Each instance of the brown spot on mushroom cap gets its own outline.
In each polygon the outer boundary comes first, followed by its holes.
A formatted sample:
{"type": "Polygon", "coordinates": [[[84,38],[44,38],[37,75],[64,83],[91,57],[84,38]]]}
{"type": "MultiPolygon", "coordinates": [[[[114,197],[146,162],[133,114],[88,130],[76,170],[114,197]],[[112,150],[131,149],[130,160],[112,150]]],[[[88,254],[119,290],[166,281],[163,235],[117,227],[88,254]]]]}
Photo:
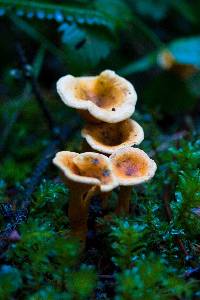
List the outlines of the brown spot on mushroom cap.
{"type": "Polygon", "coordinates": [[[123,78],[119,76],[114,72],[109,70],[104,70],[106,71],[101,72],[99,76],[81,77],[76,78],[70,75],[65,76],[59,79],[57,83],[57,90],[62,100],[69,106],[76,108],[80,110],[87,111],[94,119],[110,123],[116,123],[126,119],[130,117],[134,111],[137,98],[136,92],[130,82],[123,78]]]}
{"type": "Polygon", "coordinates": [[[89,152],[81,154],[73,159],[73,161],[77,167],[81,176],[97,178],[100,182],[102,184],[107,184],[111,182],[112,180],[111,172],[107,158],[105,160],[105,156],[102,155],[97,153],[92,153],[89,152]]]}
{"type": "Polygon", "coordinates": [[[125,154],[118,158],[118,161],[115,165],[118,176],[132,176],[136,177],[145,176],[147,173],[148,165],[147,165],[145,160],[141,159],[141,156],[136,154],[137,155],[129,155],[129,156],[125,154]]]}
{"type": "Polygon", "coordinates": [[[120,149],[111,155],[110,158],[112,163],[113,169],[113,171],[118,180],[121,185],[133,185],[141,183],[147,181],[154,176],[156,169],[156,165],[154,161],[148,157],[148,155],[143,151],[137,148],[136,148],[127,147],[120,149]]]}
{"type": "Polygon", "coordinates": [[[135,145],[141,143],[144,137],[144,133],[142,128],[136,121],[129,119],[127,120],[113,124],[106,123],[96,124],[87,124],[82,131],[82,136],[86,138],[87,143],[94,149],[100,152],[111,154],[118,149],[126,146],[130,146],[135,145]]]}
{"type": "Polygon", "coordinates": [[[53,161],[55,165],[59,167],[64,175],[68,181],[80,183],[85,184],[96,185],[100,186],[101,191],[109,191],[116,187],[118,183],[112,173],[112,169],[110,161],[107,157],[99,153],[87,152],[80,154],[73,152],[67,151],[63,151],[57,153],[53,161]]]}
{"type": "Polygon", "coordinates": [[[98,158],[94,158],[93,157],[92,162],[94,165],[98,165],[100,163],[98,158]]]}
{"type": "Polygon", "coordinates": [[[102,176],[107,177],[109,177],[111,173],[111,171],[107,169],[104,169],[102,172],[102,176]]]}

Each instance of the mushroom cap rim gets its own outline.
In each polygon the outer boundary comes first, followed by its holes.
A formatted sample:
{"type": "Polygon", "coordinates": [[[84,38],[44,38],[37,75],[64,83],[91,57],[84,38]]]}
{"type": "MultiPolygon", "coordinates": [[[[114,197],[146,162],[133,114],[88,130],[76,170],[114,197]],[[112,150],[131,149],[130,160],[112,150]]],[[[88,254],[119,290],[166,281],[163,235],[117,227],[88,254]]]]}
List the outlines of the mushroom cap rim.
{"type": "MultiPolygon", "coordinates": [[[[112,184],[101,184],[101,181],[98,179],[93,177],[83,176],[77,175],[70,171],[70,169],[66,167],[62,166],[62,165],[59,161],[58,155],[59,156],[63,154],[72,154],[80,155],[79,153],[68,151],[59,151],[61,152],[57,152],[56,155],[53,160],[53,164],[57,166],[63,173],[67,178],[69,180],[73,182],[82,184],[91,185],[97,185],[100,187],[100,191],[103,192],[108,192],[112,190],[116,187],[118,186],[118,182],[115,177],[115,176],[112,175],[112,184]]],[[[108,157],[107,157],[102,154],[91,152],[83,152],[85,153],[81,153],[81,155],[86,154],[84,155],[88,155],[88,154],[96,157],[97,154],[103,156],[104,158],[105,159],[109,161],[110,168],[112,172],[112,169],[111,164],[108,157]]]]}
{"type": "Polygon", "coordinates": [[[82,77],[75,77],[69,74],[62,77],[58,80],[56,85],[58,93],[64,103],[69,106],[76,109],[86,110],[95,118],[101,121],[109,123],[117,123],[122,121],[131,117],[135,110],[135,106],[137,101],[137,95],[135,90],[133,86],[129,81],[122,77],[118,75],[112,70],[103,70],[100,75],[94,76],[85,76],[84,79],[89,79],[97,77],[104,73],[110,76],[114,77],[114,76],[118,77],[120,81],[122,81],[124,85],[126,85],[128,89],[130,94],[126,96],[126,101],[122,104],[118,110],[114,111],[109,111],[104,108],[100,108],[89,99],[84,100],[77,97],[78,101],[74,100],[76,99],[72,92],[68,92],[68,96],[65,95],[62,88],[63,83],[68,79],[74,81],[82,77]],[[73,99],[71,101],[70,97],[73,99]],[[120,109],[120,114],[119,112],[120,109]]]}
{"type": "Polygon", "coordinates": [[[150,181],[154,176],[157,169],[157,166],[154,160],[153,160],[142,150],[138,148],[128,147],[124,147],[119,149],[110,156],[111,162],[112,164],[113,162],[113,158],[119,153],[123,153],[127,151],[127,150],[133,152],[139,152],[144,156],[147,158],[149,164],[148,169],[148,175],[137,177],[139,178],[134,177],[127,179],[129,178],[124,179],[120,179],[119,176],[115,175],[117,177],[119,185],[122,186],[132,186],[137,185],[150,181]]]}
{"type": "MultiPolygon", "coordinates": [[[[138,128],[137,129],[140,137],[137,142],[132,143],[127,141],[128,142],[124,142],[118,145],[112,146],[107,146],[97,142],[97,144],[94,138],[88,133],[86,128],[84,128],[81,130],[81,134],[83,138],[85,138],[90,147],[95,150],[106,154],[112,154],[118,150],[122,149],[120,148],[130,147],[134,145],[139,145],[144,139],[144,133],[143,129],[135,120],[129,119],[127,119],[131,121],[132,125],[133,125],[138,128]]],[[[93,124],[90,125],[93,126],[93,124]]],[[[100,126],[99,124],[98,126],[100,126]]]]}

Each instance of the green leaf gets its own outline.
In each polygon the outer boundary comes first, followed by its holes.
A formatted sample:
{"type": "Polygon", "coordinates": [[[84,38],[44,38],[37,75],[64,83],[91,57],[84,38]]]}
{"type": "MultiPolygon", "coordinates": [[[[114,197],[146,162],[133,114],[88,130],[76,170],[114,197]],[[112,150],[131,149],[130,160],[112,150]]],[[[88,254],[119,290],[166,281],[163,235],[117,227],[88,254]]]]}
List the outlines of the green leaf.
{"type": "Polygon", "coordinates": [[[108,0],[110,1],[104,0],[98,0],[94,1],[95,10],[96,10],[104,14],[105,15],[107,15],[107,17],[114,20],[117,27],[119,27],[123,26],[128,23],[131,19],[131,15],[130,8],[126,5],[125,1],[121,0],[108,0]],[[120,14],[120,18],[119,16],[120,14]]]}
{"type": "Polygon", "coordinates": [[[147,0],[149,1],[143,0],[137,1],[131,0],[133,1],[130,1],[134,8],[140,15],[148,17],[153,19],[157,21],[159,21],[165,17],[170,7],[170,1],[156,0],[147,0]]]}
{"type": "Polygon", "coordinates": [[[117,295],[116,300],[132,299],[137,300],[169,300],[175,298],[182,299],[182,297],[186,295],[187,299],[190,299],[191,291],[189,288],[190,283],[186,283],[184,279],[178,277],[175,269],[167,267],[164,260],[158,256],[151,255],[148,257],[144,257],[137,260],[134,265],[131,269],[124,269],[122,273],[117,273],[116,277],[117,283],[117,295]]]}
{"type": "MultiPolygon", "coordinates": [[[[200,36],[195,36],[197,37],[192,37],[177,39],[164,46],[164,48],[168,49],[173,55],[176,60],[177,63],[184,64],[191,64],[197,67],[200,67],[200,36]]],[[[150,69],[157,64],[158,59],[157,58],[159,54],[163,51],[163,46],[159,48],[158,49],[158,50],[147,55],[129,64],[118,71],[121,75],[126,76],[139,72],[143,72],[148,70],[150,69]]]]}
{"type": "Polygon", "coordinates": [[[144,236],[146,233],[145,229],[145,225],[132,224],[128,221],[127,220],[123,221],[119,220],[116,220],[116,224],[111,227],[111,231],[110,236],[114,241],[112,244],[112,249],[113,247],[115,256],[113,257],[113,261],[116,265],[122,269],[126,266],[128,268],[131,264],[133,260],[133,257],[136,256],[138,250],[141,251],[141,250],[144,246],[144,241],[141,241],[144,236]]]}
{"type": "Polygon", "coordinates": [[[157,52],[154,52],[140,59],[119,70],[118,69],[118,73],[122,75],[123,76],[128,76],[128,75],[140,72],[143,72],[148,70],[154,66],[157,62],[157,52]]]}
{"type": "Polygon", "coordinates": [[[112,40],[110,35],[106,34],[100,30],[96,29],[88,28],[87,29],[83,28],[79,28],[76,24],[71,25],[63,24],[60,29],[63,33],[62,36],[62,40],[64,43],[66,52],[67,52],[70,58],[68,64],[70,71],[76,74],[79,74],[84,71],[90,71],[90,69],[96,66],[101,60],[106,58],[109,54],[112,48],[113,44],[112,40]]]}
{"type": "Polygon", "coordinates": [[[200,82],[200,73],[198,70],[198,72],[189,77],[187,81],[187,84],[192,94],[197,97],[200,97],[200,88],[199,90],[200,82]]]}
{"type": "Polygon", "coordinates": [[[167,17],[169,12],[172,8],[180,15],[182,16],[188,21],[194,24],[198,22],[198,20],[196,16],[195,17],[195,12],[193,6],[186,1],[184,0],[149,0],[148,1],[142,0],[139,1],[129,0],[135,10],[142,16],[150,18],[156,21],[159,21],[167,17]]]}
{"type": "Polygon", "coordinates": [[[56,289],[55,288],[51,286],[46,286],[48,287],[41,288],[40,290],[33,294],[28,296],[26,299],[27,300],[59,300],[63,299],[68,300],[72,300],[71,296],[66,292],[61,292],[56,289]]]}
{"type": "Polygon", "coordinates": [[[171,0],[171,6],[181,15],[187,20],[192,23],[194,24],[198,24],[198,18],[196,17],[194,9],[191,3],[187,3],[187,1],[183,0],[171,0]]]}
{"type": "Polygon", "coordinates": [[[110,14],[105,14],[104,10],[99,11],[94,8],[86,6],[82,6],[74,5],[72,1],[70,4],[64,3],[66,4],[49,3],[45,1],[39,1],[4,0],[0,0],[0,7],[7,8],[7,9],[12,8],[21,12],[21,15],[28,14],[30,11],[41,19],[48,18],[48,14],[54,19],[59,22],[63,22],[65,17],[70,21],[74,21],[83,24],[87,24],[89,25],[94,24],[99,26],[103,26],[110,30],[114,30],[116,26],[115,21],[110,14]]]}
{"type": "Polygon", "coordinates": [[[22,283],[21,275],[18,269],[15,268],[8,265],[3,265],[0,270],[0,297],[2,300],[7,299],[12,299],[12,294],[17,291],[20,287],[22,283]]]}
{"type": "Polygon", "coordinates": [[[75,48],[82,40],[86,38],[86,34],[85,34],[84,30],[79,27],[78,27],[76,23],[68,24],[69,23],[64,23],[59,27],[58,31],[62,33],[61,39],[63,43],[69,46],[70,47],[75,48]]]}
{"type": "Polygon", "coordinates": [[[83,265],[79,270],[75,272],[71,272],[68,276],[66,283],[68,289],[70,293],[74,296],[73,299],[88,299],[94,289],[96,285],[96,275],[93,268],[83,265]]]}
{"type": "Polygon", "coordinates": [[[46,50],[44,45],[41,45],[38,51],[38,53],[37,53],[32,66],[33,68],[34,76],[37,78],[39,75],[42,68],[43,60],[44,62],[45,50],[46,50]]]}
{"type": "Polygon", "coordinates": [[[154,77],[154,79],[147,85],[145,89],[142,93],[142,96],[145,102],[152,110],[156,108],[165,113],[169,115],[175,115],[175,114],[191,110],[193,109],[195,104],[197,103],[198,99],[191,94],[184,81],[174,74],[170,72],[164,72],[158,76],[154,77]]]}
{"type": "Polygon", "coordinates": [[[191,64],[195,66],[200,67],[200,36],[195,36],[197,37],[182,38],[171,42],[167,48],[170,50],[178,63],[187,64],[191,64]]]}
{"type": "Polygon", "coordinates": [[[47,38],[31,25],[27,22],[21,19],[14,15],[10,15],[10,17],[15,26],[22,31],[32,39],[36,41],[37,42],[41,43],[41,45],[45,45],[46,48],[54,55],[55,55],[63,61],[67,62],[67,57],[65,53],[61,50],[47,38]]]}

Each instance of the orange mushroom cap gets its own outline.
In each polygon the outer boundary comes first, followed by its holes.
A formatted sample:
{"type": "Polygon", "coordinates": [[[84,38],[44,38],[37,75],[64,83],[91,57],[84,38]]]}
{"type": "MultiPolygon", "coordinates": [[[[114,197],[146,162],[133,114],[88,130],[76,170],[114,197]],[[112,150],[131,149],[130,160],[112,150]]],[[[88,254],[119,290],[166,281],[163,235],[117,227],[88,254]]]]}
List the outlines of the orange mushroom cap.
{"type": "Polygon", "coordinates": [[[101,72],[99,76],[81,77],[74,77],[71,75],[67,75],[59,79],[57,83],[57,90],[63,102],[67,105],[82,111],[83,115],[87,116],[86,112],[88,112],[91,120],[95,120],[111,123],[117,123],[130,117],[133,113],[135,109],[135,105],[137,100],[137,96],[134,88],[130,82],[119,76],[114,71],[106,70],[101,72]]]}
{"type": "Polygon", "coordinates": [[[111,154],[115,151],[123,147],[128,146],[138,145],[143,141],[144,137],[144,133],[142,128],[136,121],[129,119],[113,124],[108,123],[94,124],[89,123],[85,127],[81,133],[86,140],[90,147],[100,152],[111,154]]]}
{"type": "Polygon", "coordinates": [[[102,154],[90,152],[86,152],[81,154],[73,152],[67,151],[62,151],[58,152],[53,160],[53,162],[56,166],[60,168],[66,178],[70,181],[82,184],[95,185],[99,186],[102,192],[106,192],[110,191],[118,185],[117,179],[113,176],[112,167],[109,158],[108,158],[102,154]]]}
{"type": "Polygon", "coordinates": [[[154,175],[157,168],[156,163],[151,159],[149,157],[145,152],[137,148],[126,147],[118,150],[110,156],[110,158],[112,165],[114,174],[117,178],[120,185],[128,186],[131,185],[136,185],[147,181],[151,179],[154,175]]]}

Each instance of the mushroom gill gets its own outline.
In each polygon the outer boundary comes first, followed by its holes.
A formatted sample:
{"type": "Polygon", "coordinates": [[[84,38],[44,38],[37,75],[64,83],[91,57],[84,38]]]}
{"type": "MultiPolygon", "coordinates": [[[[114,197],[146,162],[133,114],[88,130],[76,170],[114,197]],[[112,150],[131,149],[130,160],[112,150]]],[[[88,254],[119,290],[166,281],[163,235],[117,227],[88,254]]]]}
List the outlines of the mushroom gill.
{"type": "Polygon", "coordinates": [[[142,127],[134,120],[129,119],[121,122],[112,124],[108,123],[94,124],[88,123],[82,131],[82,137],[84,137],[91,148],[100,152],[108,154],[112,154],[115,151],[123,147],[128,146],[137,145],[141,143],[144,138],[144,133],[142,127]]]}

